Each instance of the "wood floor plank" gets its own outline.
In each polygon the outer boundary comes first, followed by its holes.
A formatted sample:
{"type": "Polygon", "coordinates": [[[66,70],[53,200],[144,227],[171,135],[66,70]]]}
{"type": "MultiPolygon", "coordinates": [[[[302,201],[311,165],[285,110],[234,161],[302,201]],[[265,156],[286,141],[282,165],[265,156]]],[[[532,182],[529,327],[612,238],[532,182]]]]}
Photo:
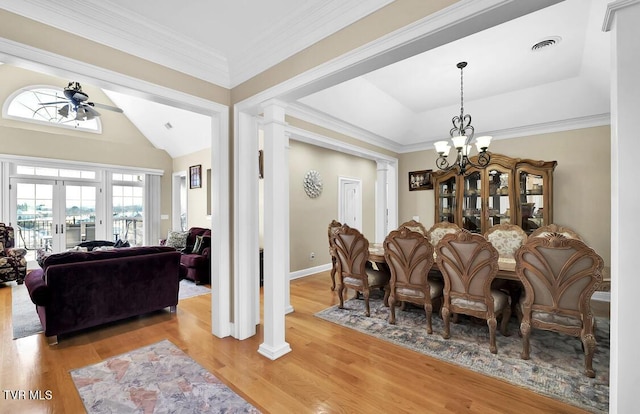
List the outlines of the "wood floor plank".
{"type": "Polygon", "coordinates": [[[286,339],[293,351],[273,362],[256,352],[263,340],[261,326],[257,327],[258,334],[244,341],[227,338],[217,338],[211,334],[211,294],[203,295],[180,301],[176,315],[163,311],[64,337],[57,346],[50,347],[42,334],[16,340],[12,339],[11,314],[11,283],[0,289],[0,390],[51,390],[53,399],[44,401],[0,399],[0,413],[46,412],[57,413],[80,413],[85,410],[68,371],[99,362],[107,358],[167,339],[265,413],[505,413],[584,413],[580,409],[527,390],[403,348],[315,317],[316,312],[338,303],[338,294],[330,290],[330,279],[328,271],[291,281],[291,303],[295,311],[286,317],[286,339]]]}

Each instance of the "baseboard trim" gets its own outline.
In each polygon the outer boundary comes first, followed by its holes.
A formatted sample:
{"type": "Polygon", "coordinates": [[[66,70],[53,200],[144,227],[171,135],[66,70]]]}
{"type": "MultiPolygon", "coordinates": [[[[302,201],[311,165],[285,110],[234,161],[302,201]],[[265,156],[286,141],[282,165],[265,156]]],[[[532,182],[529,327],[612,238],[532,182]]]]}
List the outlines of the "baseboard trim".
{"type": "Polygon", "coordinates": [[[315,267],[299,270],[294,272],[290,272],[290,280],[297,279],[303,277],[309,276],[320,272],[327,271],[331,269],[331,262],[326,264],[320,265],[315,267]]]}

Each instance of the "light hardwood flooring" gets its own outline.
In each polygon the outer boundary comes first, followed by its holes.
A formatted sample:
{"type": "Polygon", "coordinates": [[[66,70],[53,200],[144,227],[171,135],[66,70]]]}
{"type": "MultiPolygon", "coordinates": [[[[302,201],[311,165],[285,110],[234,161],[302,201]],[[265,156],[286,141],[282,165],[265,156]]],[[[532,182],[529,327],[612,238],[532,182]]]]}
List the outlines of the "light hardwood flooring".
{"type": "Polygon", "coordinates": [[[328,271],[291,282],[291,303],[296,311],[286,316],[286,339],[293,351],[273,362],[256,352],[263,339],[260,326],[254,337],[241,341],[230,338],[219,339],[211,334],[210,294],[181,301],[176,315],[161,312],[94,329],[62,339],[57,346],[49,346],[42,334],[12,341],[11,312],[11,284],[0,288],[0,401],[0,413],[83,413],[84,408],[68,372],[167,338],[192,358],[265,413],[561,413],[583,413],[580,409],[534,393],[519,387],[451,365],[314,317],[315,313],[338,302],[337,293],[331,292],[328,271]],[[12,400],[5,390],[21,391],[38,390],[51,392],[51,400],[12,400]]]}

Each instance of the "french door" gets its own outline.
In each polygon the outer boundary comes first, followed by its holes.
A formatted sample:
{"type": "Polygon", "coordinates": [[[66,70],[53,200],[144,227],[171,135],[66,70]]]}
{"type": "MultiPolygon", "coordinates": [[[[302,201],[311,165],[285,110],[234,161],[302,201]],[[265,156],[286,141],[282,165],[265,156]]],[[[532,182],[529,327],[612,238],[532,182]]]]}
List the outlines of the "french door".
{"type": "Polygon", "coordinates": [[[52,252],[60,252],[77,245],[83,241],[96,239],[96,233],[104,235],[102,205],[98,183],[78,182],[71,180],[28,178],[12,178],[10,195],[11,221],[14,228],[17,246],[27,248],[29,260],[35,258],[35,252],[40,248],[52,252]]]}

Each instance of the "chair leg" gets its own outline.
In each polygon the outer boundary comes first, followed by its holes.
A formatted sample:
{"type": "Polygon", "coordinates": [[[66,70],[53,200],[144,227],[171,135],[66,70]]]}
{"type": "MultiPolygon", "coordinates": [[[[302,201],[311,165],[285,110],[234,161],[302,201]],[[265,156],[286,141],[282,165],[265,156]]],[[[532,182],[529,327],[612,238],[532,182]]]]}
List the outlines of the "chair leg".
{"type": "Polygon", "coordinates": [[[584,349],[585,357],[585,375],[590,378],[595,378],[595,372],[592,366],[593,357],[595,352],[596,344],[595,338],[593,334],[586,334],[581,337],[584,349]]]}
{"type": "Polygon", "coordinates": [[[340,305],[339,303],[339,308],[342,309],[344,309],[344,298],[345,290],[346,290],[343,286],[341,282],[337,287],[339,299],[340,305]]]}
{"type": "Polygon", "coordinates": [[[370,291],[368,290],[364,290],[363,293],[365,304],[365,315],[368,317],[370,317],[370,306],[369,301],[370,291]]]}
{"type": "Polygon", "coordinates": [[[431,303],[426,303],[425,301],[424,307],[426,315],[427,323],[427,332],[428,334],[432,334],[433,330],[432,329],[432,313],[433,309],[431,303]]]}
{"type": "Polygon", "coordinates": [[[490,352],[494,354],[497,354],[496,335],[497,321],[495,316],[493,316],[488,319],[487,320],[487,324],[489,328],[490,346],[490,352]]]}
{"type": "Polygon", "coordinates": [[[526,360],[530,359],[529,350],[529,342],[531,330],[531,324],[527,321],[523,321],[520,325],[520,331],[522,335],[523,350],[522,351],[521,358],[526,360]]]}
{"type": "Polygon", "coordinates": [[[395,312],[395,301],[396,303],[395,296],[393,295],[391,295],[389,299],[389,305],[390,309],[389,322],[391,324],[395,324],[396,322],[395,317],[396,319],[395,312]]]}
{"type": "Polygon", "coordinates": [[[443,304],[441,312],[444,326],[444,328],[442,336],[445,340],[450,338],[450,325],[449,327],[450,319],[450,312],[447,306],[443,304]]]}
{"type": "Polygon", "coordinates": [[[502,335],[506,337],[510,335],[508,331],[508,326],[511,316],[511,308],[508,304],[503,311],[502,314],[501,325],[500,330],[502,335]]]}

